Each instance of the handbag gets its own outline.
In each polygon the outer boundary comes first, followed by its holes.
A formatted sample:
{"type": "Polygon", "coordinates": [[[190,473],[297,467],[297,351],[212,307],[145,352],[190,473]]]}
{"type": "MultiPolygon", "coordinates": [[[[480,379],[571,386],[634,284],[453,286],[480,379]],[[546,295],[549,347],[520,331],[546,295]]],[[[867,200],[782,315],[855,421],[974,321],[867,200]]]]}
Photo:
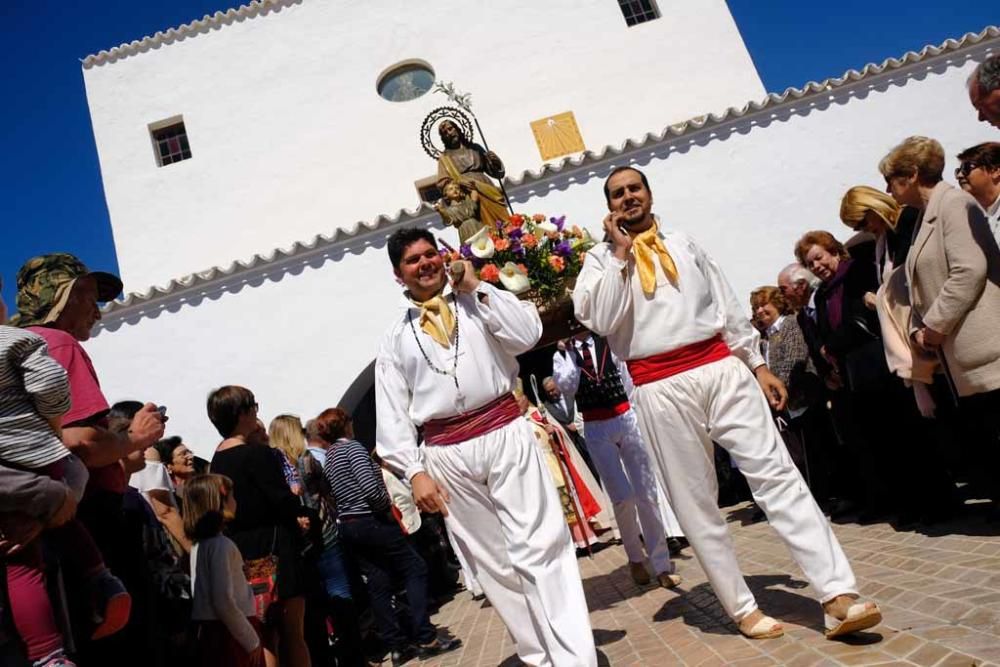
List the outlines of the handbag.
{"type": "Polygon", "coordinates": [[[855,391],[869,389],[886,379],[890,374],[883,343],[881,337],[872,332],[863,318],[857,317],[851,322],[869,336],[869,340],[854,350],[845,354],[844,363],[845,378],[848,390],[855,391]]]}
{"type": "Polygon", "coordinates": [[[253,593],[256,617],[262,623],[266,623],[274,603],[278,600],[277,587],[278,558],[275,553],[277,526],[275,526],[269,555],[261,558],[246,560],[245,565],[245,575],[253,593]]]}

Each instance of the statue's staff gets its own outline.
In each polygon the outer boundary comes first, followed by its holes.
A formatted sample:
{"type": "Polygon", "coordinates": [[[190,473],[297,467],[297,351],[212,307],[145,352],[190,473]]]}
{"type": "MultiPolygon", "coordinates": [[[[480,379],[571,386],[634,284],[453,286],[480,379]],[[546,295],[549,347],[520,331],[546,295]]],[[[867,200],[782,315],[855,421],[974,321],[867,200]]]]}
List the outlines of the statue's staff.
{"type": "MultiPolygon", "coordinates": [[[[453,84],[449,82],[445,82],[435,81],[433,91],[443,93],[455,104],[471,116],[482,141],[484,150],[488,153],[491,153],[489,146],[477,117],[471,108],[471,94],[467,93],[460,93],[456,91],[453,84]]],[[[509,211],[513,216],[514,212],[509,197],[506,192],[503,182],[503,178],[499,178],[498,181],[500,190],[509,211]]]]}

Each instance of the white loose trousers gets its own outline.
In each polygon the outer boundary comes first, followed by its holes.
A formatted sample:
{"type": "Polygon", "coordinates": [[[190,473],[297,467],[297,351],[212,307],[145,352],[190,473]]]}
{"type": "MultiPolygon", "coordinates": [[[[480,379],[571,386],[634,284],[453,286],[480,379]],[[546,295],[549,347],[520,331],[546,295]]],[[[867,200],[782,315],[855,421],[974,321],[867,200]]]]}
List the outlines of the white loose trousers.
{"type": "Polygon", "coordinates": [[[727,450],[743,473],[757,502],[823,603],[838,595],[857,592],[855,578],[843,550],[792,461],[771,418],[767,401],[747,366],[734,356],[655,382],[637,386],[633,395],[642,431],[666,482],[668,497],[692,547],[725,611],[738,622],[758,607],[740,571],[729,532],[717,506],[717,480],[714,467],[713,440],[727,450]]]}
{"type": "Polygon", "coordinates": [[[596,667],[597,661],[589,615],[575,553],[556,489],[537,449],[531,425],[518,418],[506,427],[456,445],[424,447],[424,464],[429,474],[450,493],[446,524],[480,585],[513,637],[519,657],[525,663],[540,667],[596,667]]]}
{"type": "Polygon", "coordinates": [[[630,408],[626,413],[607,419],[585,422],[587,447],[605,489],[611,501],[625,551],[630,562],[643,563],[648,558],[653,574],[674,573],[674,567],[670,559],[660,512],[656,477],[651,460],[642,439],[635,411],[630,408]]]}

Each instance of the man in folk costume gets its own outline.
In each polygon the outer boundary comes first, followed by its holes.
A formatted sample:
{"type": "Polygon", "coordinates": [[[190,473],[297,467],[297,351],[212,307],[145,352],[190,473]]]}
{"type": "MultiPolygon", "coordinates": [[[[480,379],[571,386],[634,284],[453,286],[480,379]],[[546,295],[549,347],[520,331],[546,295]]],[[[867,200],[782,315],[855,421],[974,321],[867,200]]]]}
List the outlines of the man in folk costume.
{"type": "Polygon", "coordinates": [[[560,390],[567,396],[574,396],[582,414],[592,456],[604,486],[611,500],[633,580],[640,585],[651,583],[646,558],[658,583],[665,588],[673,588],[682,582],[671,561],[664,528],[661,522],[657,484],[653,467],[641,436],[636,415],[629,402],[626,381],[618,367],[618,360],[611,351],[605,339],[588,332],[571,340],[568,349],[560,349],[553,355],[553,375],[560,390]]]}
{"type": "Polygon", "coordinates": [[[669,500],[720,602],[743,634],[754,639],[781,636],[782,625],[762,613],[740,572],[731,538],[716,503],[717,484],[713,464],[713,440],[727,450],[745,476],[758,503],[815,590],[826,614],[827,636],[831,638],[874,626],[882,620],[876,603],[859,601],[854,574],[838,541],[791,460],[770,415],[768,403],[781,410],[787,397],[784,387],[767,368],[759,353],[759,334],[753,329],[717,264],[694,241],[679,232],[662,230],[651,212],[653,200],[645,174],[627,166],[613,170],[603,186],[610,214],[603,220],[608,240],[589,250],[573,295],[576,317],[590,329],[606,336],[613,351],[626,361],[636,389],[632,395],[644,435],[666,481],[669,500]]]}
{"type": "Polygon", "coordinates": [[[375,364],[378,454],[391,466],[405,473],[421,511],[444,513],[448,528],[484,591],[513,637],[521,660],[533,666],[596,666],[596,653],[579,571],[558,495],[549,479],[531,431],[512,394],[518,374],[517,355],[534,348],[543,328],[535,306],[477,279],[470,264],[463,263],[464,273],[447,288],[444,261],[430,232],[422,229],[400,229],[388,239],[388,253],[397,278],[406,286],[402,311],[381,342],[375,364]],[[418,447],[418,427],[423,429],[424,447],[418,447]]]}

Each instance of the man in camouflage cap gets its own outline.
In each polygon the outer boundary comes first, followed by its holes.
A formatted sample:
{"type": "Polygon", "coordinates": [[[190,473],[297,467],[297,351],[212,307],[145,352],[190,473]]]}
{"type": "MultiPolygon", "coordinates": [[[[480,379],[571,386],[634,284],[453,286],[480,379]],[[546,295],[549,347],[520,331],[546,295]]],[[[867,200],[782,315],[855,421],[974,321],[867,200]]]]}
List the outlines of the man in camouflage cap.
{"type": "MultiPolygon", "coordinates": [[[[100,302],[111,301],[122,292],[122,281],[117,277],[107,272],[92,272],[76,257],[67,253],[53,253],[32,258],[25,263],[18,272],[16,280],[17,289],[16,304],[18,312],[10,321],[11,325],[21,327],[48,325],[53,324],[72,302],[70,298],[74,287],[82,279],[92,278],[96,288],[96,300],[100,302]]],[[[101,319],[98,311],[93,321],[101,319]]]]}

